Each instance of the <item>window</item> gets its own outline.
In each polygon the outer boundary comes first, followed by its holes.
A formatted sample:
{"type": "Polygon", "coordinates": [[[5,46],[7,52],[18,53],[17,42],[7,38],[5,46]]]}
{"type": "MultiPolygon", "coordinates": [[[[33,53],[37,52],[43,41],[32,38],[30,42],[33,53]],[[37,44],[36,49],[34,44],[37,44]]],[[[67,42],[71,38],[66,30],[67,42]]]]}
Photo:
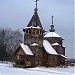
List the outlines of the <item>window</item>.
{"type": "Polygon", "coordinates": [[[28,33],[28,30],[26,30],[26,33],[28,33]]]}
{"type": "Polygon", "coordinates": [[[39,34],[39,31],[37,31],[37,34],[39,34]]]}
{"type": "Polygon", "coordinates": [[[35,34],[35,31],[33,29],[33,34],[35,34]]]}
{"type": "Polygon", "coordinates": [[[40,31],[41,36],[42,35],[42,31],[40,31]]]}
{"type": "Polygon", "coordinates": [[[29,30],[29,34],[31,34],[31,30],[29,30]]]}

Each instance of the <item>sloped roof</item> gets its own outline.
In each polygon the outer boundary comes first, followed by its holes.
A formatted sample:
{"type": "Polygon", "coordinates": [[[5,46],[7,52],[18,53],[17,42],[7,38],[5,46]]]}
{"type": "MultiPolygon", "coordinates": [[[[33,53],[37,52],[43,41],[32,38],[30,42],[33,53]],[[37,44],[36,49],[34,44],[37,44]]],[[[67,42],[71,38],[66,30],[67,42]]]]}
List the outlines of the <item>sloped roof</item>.
{"type": "Polygon", "coordinates": [[[62,56],[62,57],[67,59],[68,57],[62,54],[58,54],[61,56],[62,56]]]}
{"type": "Polygon", "coordinates": [[[33,54],[29,47],[27,46],[29,45],[24,45],[23,43],[19,45],[21,46],[21,47],[27,55],[33,55],[33,54]]]}
{"type": "Polygon", "coordinates": [[[61,45],[59,44],[56,42],[57,43],[53,43],[52,46],[60,45],[59,46],[61,45]]]}
{"type": "Polygon", "coordinates": [[[43,37],[62,37],[60,36],[54,32],[50,32],[48,33],[43,37]]]}
{"type": "Polygon", "coordinates": [[[55,55],[59,55],[58,54],[55,50],[47,40],[43,40],[43,45],[47,53],[55,55]]]}
{"type": "Polygon", "coordinates": [[[40,21],[40,19],[37,12],[34,12],[34,14],[31,19],[28,25],[27,26],[27,27],[31,27],[31,26],[35,27],[39,26],[42,30],[43,29],[42,25],[40,21]]]}

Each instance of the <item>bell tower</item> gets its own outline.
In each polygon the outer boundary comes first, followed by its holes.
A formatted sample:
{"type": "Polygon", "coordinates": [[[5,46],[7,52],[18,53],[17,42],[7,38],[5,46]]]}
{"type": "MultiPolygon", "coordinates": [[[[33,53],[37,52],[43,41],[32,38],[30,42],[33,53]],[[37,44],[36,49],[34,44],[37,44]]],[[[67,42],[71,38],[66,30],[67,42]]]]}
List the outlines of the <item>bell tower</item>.
{"type": "Polygon", "coordinates": [[[38,15],[37,1],[39,0],[37,0],[35,1],[36,5],[36,6],[34,10],[34,13],[30,21],[27,26],[28,27],[26,27],[23,29],[24,33],[24,44],[26,44],[30,46],[31,44],[36,43],[40,46],[44,45],[43,44],[43,37],[44,31],[42,25],[40,21],[40,19],[38,15]]]}

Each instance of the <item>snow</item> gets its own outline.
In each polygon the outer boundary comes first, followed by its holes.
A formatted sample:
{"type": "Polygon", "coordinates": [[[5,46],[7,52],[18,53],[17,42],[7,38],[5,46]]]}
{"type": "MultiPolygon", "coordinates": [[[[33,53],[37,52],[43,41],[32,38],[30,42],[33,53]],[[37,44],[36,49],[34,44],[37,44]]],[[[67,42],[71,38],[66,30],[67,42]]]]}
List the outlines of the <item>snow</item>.
{"type": "Polygon", "coordinates": [[[57,43],[53,43],[52,46],[59,45],[60,46],[60,44],[59,44],[56,42],[57,43]]]}
{"type": "Polygon", "coordinates": [[[68,57],[61,54],[58,54],[61,56],[67,59],[68,57]]]}
{"type": "Polygon", "coordinates": [[[65,46],[63,45],[63,47],[67,47],[65,46]]]}
{"type": "Polygon", "coordinates": [[[43,37],[62,37],[60,36],[54,32],[50,32],[48,33],[43,37]]]}
{"type": "Polygon", "coordinates": [[[29,45],[24,45],[23,43],[21,44],[20,45],[24,51],[27,55],[33,55],[33,54],[29,47],[27,46],[29,45]]]}
{"type": "Polygon", "coordinates": [[[32,26],[29,26],[31,27],[25,27],[25,29],[32,28],[42,29],[38,26],[36,27],[32,26]]]}
{"type": "Polygon", "coordinates": [[[58,55],[58,54],[51,45],[47,40],[43,40],[43,45],[47,53],[51,54],[58,55]]]}
{"type": "Polygon", "coordinates": [[[36,43],[32,43],[34,44],[31,44],[31,46],[40,46],[36,43]]]}
{"type": "Polygon", "coordinates": [[[9,62],[8,64],[2,63],[0,63],[0,75],[75,75],[74,71],[75,69],[75,67],[61,68],[47,68],[43,67],[29,68],[16,68],[12,66],[12,63],[10,67],[9,62]]]}

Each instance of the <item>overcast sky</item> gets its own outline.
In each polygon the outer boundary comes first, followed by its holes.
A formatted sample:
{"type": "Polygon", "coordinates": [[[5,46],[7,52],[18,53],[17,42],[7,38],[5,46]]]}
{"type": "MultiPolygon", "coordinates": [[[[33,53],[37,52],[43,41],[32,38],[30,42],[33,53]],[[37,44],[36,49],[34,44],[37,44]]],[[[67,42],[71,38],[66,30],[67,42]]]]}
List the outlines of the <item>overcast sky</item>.
{"type": "MultiPolygon", "coordinates": [[[[64,38],[64,44],[66,47],[66,55],[70,58],[74,58],[74,53],[75,55],[74,50],[74,0],[39,0],[38,5],[38,12],[43,28],[45,28],[48,32],[50,27],[51,21],[51,16],[54,15],[54,23],[56,31],[56,33],[60,35],[60,36],[64,38]]],[[[0,0],[0,27],[6,28],[10,28],[14,30],[17,29],[19,29],[22,33],[22,28],[26,27],[32,16],[34,12],[35,5],[35,1],[34,3],[35,0],[0,0]]]]}

